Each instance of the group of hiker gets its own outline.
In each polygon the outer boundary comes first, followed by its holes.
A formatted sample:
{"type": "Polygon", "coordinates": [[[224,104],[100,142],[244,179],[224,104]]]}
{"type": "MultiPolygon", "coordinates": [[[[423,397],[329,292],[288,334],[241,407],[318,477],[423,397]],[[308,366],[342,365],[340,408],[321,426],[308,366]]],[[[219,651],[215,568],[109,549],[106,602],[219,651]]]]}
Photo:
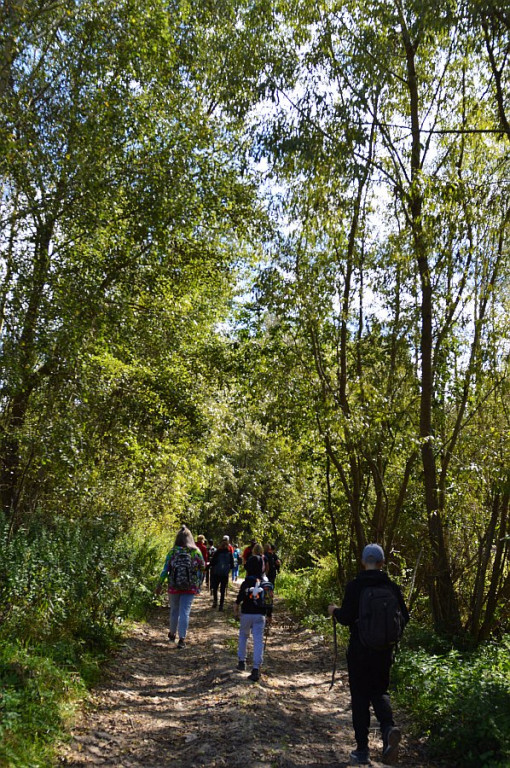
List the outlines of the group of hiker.
{"type": "MultiPolygon", "coordinates": [[[[383,570],[385,555],[381,546],[375,543],[366,545],[361,556],[362,570],[346,587],[342,605],[330,604],[327,611],[334,621],[349,627],[350,637],[347,652],[348,675],[352,706],[352,717],[356,746],[350,755],[350,765],[370,765],[369,741],[370,704],[379,722],[382,739],[382,762],[391,765],[397,761],[401,732],[395,724],[388,690],[391,667],[395,650],[409,616],[400,588],[383,570]]],[[[229,575],[235,582],[240,569],[245,569],[234,605],[234,616],[240,620],[237,653],[238,658],[237,671],[245,671],[248,641],[251,635],[253,643],[253,665],[248,678],[255,683],[259,680],[264,654],[264,633],[272,621],[274,582],[280,566],[278,555],[272,545],[263,546],[254,540],[241,552],[225,534],[217,548],[202,535],[198,536],[196,545],[190,529],[183,525],[177,534],[174,545],[168,554],[155,591],[160,595],[164,582],[168,581],[170,612],[169,640],[174,643],[178,635],[178,648],[185,648],[192,601],[201,589],[204,577],[213,597],[213,607],[223,610],[229,575]]]]}
{"type": "Polygon", "coordinates": [[[230,575],[235,583],[240,569],[244,569],[243,579],[236,598],[234,613],[240,620],[238,656],[238,671],[246,669],[247,643],[251,633],[253,640],[253,667],[249,676],[252,681],[258,681],[263,658],[263,638],[266,622],[271,622],[274,585],[280,566],[280,561],[273,544],[263,546],[254,539],[242,552],[230,542],[230,536],[224,535],[217,548],[210,539],[207,545],[204,535],[198,535],[196,543],[190,530],[184,524],[177,534],[174,545],[168,553],[156,589],[156,595],[161,593],[164,582],[168,582],[170,613],[169,640],[174,643],[178,635],[178,648],[185,648],[192,603],[195,595],[199,594],[204,583],[211,593],[213,600],[212,607],[223,612],[225,596],[230,575]]]}

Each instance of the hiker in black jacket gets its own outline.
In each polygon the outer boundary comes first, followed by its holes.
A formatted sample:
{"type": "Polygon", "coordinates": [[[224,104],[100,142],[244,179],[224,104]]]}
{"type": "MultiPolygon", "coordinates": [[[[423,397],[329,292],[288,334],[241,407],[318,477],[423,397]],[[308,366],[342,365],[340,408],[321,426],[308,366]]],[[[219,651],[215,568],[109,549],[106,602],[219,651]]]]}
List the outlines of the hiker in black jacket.
{"type": "Polygon", "coordinates": [[[370,720],[370,704],[372,704],[376,717],[379,721],[383,740],[383,763],[394,764],[398,755],[398,747],[401,737],[400,729],[395,725],[388,691],[391,665],[393,660],[394,646],[375,650],[363,644],[358,630],[360,597],[365,588],[384,585],[388,586],[396,597],[401,621],[404,626],[410,619],[399,587],[381,570],[384,563],[384,551],[378,544],[369,544],[364,549],[362,555],[362,565],[364,569],[355,578],[347,584],[341,608],[334,604],[328,605],[328,612],[340,623],[350,628],[350,638],[347,653],[348,673],[352,704],[352,719],[357,747],[350,755],[351,765],[362,765],[370,763],[368,740],[370,720]]]}
{"type": "Polygon", "coordinates": [[[273,586],[267,579],[265,575],[265,562],[262,554],[255,554],[250,556],[246,562],[246,576],[241,585],[234,606],[234,616],[240,619],[238,646],[238,672],[246,669],[247,643],[251,633],[253,640],[253,667],[248,679],[256,683],[260,678],[260,670],[263,662],[264,652],[264,633],[266,625],[270,625],[272,618],[272,597],[273,586]],[[272,596],[268,605],[266,599],[268,595],[272,596]]]}
{"type": "Polygon", "coordinates": [[[233,556],[229,547],[229,536],[224,536],[221,543],[212,556],[210,561],[211,577],[211,587],[213,595],[213,608],[218,607],[218,611],[223,611],[224,605],[225,594],[228,584],[229,575],[234,566],[233,556]],[[220,589],[220,600],[218,605],[218,586],[220,589]]]}

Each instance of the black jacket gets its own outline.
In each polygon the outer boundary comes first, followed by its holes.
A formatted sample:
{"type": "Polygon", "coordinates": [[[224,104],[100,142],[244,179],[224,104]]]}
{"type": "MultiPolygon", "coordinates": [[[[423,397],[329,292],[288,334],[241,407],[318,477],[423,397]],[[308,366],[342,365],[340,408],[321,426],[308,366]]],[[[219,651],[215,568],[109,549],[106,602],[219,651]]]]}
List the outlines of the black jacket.
{"type": "Polygon", "coordinates": [[[261,614],[267,616],[272,616],[272,606],[266,606],[256,607],[247,597],[247,591],[249,588],[254,586],[256,577],[252,577],[248,576],[243,580],[236,598],[236,602],[241,608],[241,613],[246,614],[261,614]]]}
{"type": "Polygon", "coordinates": [[[228,577],[229,573],[234,567],[234,562],[232,553],[228,549],[218,548],[212,556],[210,561],[211,573],[216,576],[228,577]]]}
{"type": "Polygon", "coordinates": [[[357,622],[359,614],[359,605],[361,592],[365,587],[386,584],[390,586],[397,596],[405,623],[407,624],[409,620],[409,614],[406,606],[399,586],[388,577],[387,573],[377,569],[378,570],[366,570],[362,571],[351,581],[347,584],[343,600],[341,607],[336,609],[333,614],[337,621],[343,625],[348,626],[350,630],[350,647],[362,647],[357,628],[357,622]]]}

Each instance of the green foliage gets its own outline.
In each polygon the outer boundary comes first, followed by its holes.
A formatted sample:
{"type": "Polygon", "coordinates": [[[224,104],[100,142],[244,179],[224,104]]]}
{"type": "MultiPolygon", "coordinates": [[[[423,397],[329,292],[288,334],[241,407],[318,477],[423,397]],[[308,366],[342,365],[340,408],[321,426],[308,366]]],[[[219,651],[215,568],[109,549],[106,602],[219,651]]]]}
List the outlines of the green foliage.
{"type": "Polygon", "coordinates": [[[62,735],[63,727],[72,710],[72,702],[85,692],[84,685],[79,675],[69,667],[69,658],[54,658],[49,648],[27,648],[19,643],[0,643],[0,752],[0,764],[17,768],[48,766],[52,764],[52,742],[62,735]]]}
{"type": "Polygon", "coordinates": [[[283,570],[278,577],[277,584],[278,594],[282,596],[290,610],[299,618],[303,625],[327,634],[331,633],[331,620],[327,614],[327,605],[332,602],[338,602],[340,587],[338,580],[338,567],[333,557],[330,555],[322,558],[317,558],[316,566],[312,568],[305,568],[292,572],[283,570]]]}
{"type": "Polygon", "coordinates": [[[19,530],[11,540],[7,535],[7,526],[3,526],[0,541],[0,615],[2,619],[0,634],[0,764],[16,767],[51,765],[52,743],[62,734],[73,700],[83,694],[84,688],[97,680],[100,663],[119,637],[119,625],[130,618],[141,618],[152,603],[152,587],[161,555],[153,544],[122,530],[112,518],[95,519],[80,523],[58,518],[49,526],[34,520],[29,528],[19,530]]]}
{"type": "Polygon", "coordinates": [[[404,650],[399,653],[393,676],[398,703],[409,712],[418,732],[427,734],[431,755],[439,757],[449,764],[461,765],[465,768],[504,768],[510,762],[510,641],[508,637],[499,645],[492,643],[481,646],[477,651],[467,654],[452,650],[442,654],[432,654],[427,650],[404,650]]]}
{"type": "Polygon", "coordinates": [[[136,543],[127,533],[123,533],[113,518],[94,519],[80,523],[57,518],[48,526],[33,525],[28,529],[20,529],[12,539],[8,539],[6,527],[0,542],[0,554],[3,576],[0,592],[0,610],[3,620],[1,637],[13,639],[20,636],[26,643],[47,642],[65,637],[80,638],[87,643],[101,645],[102,640],[118,622],[127,616],[141,616],[151,600],[146,585],[149,576],[155,572],[156,550],[142,541],[136,543]]]}

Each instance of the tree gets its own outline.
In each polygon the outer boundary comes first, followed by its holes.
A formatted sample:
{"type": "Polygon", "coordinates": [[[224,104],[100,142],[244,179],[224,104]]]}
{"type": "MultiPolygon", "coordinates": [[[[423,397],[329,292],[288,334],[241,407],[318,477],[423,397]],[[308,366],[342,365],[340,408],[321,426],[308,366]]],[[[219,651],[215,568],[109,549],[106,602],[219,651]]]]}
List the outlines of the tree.
{"type": "MultiPolygon", "coordinates": [[[[171,422],[196,418],[197,408],[189,405],[193,388],[179,388],[179,378],[190,378],[192,365],[186,358],[194,342],[197,350],[228,300],[231,270],[239,254],[239,240],[255,225],[254,190],[248,174],[241,180],[237,165],[236,125],[211,109],[214,87],[203,93],[208,75],[202,46],[216,15],[190,16],[184,7],[170,14],[164,3],[106,5],[90,0],[64,8],[52,3],[5,4],[9,22],[3,49],[5,65],[0,131],[3,190],[1,216],[7,234],[2,241],[2,394],[0,491],[3,510],[13,523],[27,511],[23,506],[33,458],[36,413],[50,415],[57,402],[63,416],[84,415],[83,393],[91,386],[82,376],[105,378],[128,380],[133,398],[152,389],[171,422]],[[72,407],[65,409],[64,392],[72,407]]],[[[129,422],[147,423],[139,402],[122,402],[129,422]]],[[[114,432],[118,417],[100,414],[114,432]]],[[[37,471],[31,479],[32,495],[41,478],[37,471]]]]}
{"type": "MultiPolygon", "coordinates": [[[[461,630],[460,590],[450,552],[460,536],[462,514],[449,496],[462,431],[483,405],[474,386],[483,367],[508,265],[506,235],[508,226],[507,157],[493,125],[486,125],[481,107],[490,75],[466,20],[446,3],[396,3],[375,2],[361,8],[347,2],[334,7],[306,4],[306,32],[291,11],[285,20],[291,29],[308,38],[293,80],[275,76],[279,98],[273,122],[264,119],[261,135],[277,181],[286,185],[282,210],[293,231],[286,243],[280,271],[265,285],[271,312],[305,329],[311,341],[304,365],[316,375],[316,399],[328,406],[329,420],[323,416],[321,430],[349,501],[359,547],[380,515],[385,484],[380,457],[388,450],[391,484],[395,487],[395,451],[405,446],[399,498],[404,501],[418,446],[421,458],[431,580],[429,590],[435,626],[454,635],[461,630]],[[394,376],[387,382],[371,361],[369,373],[364,362],[367,344],[381,351],[387,337],[394,351],[408,349],[405,365],[409,405],[419,383],[419,409],[403,406],[410,419],[391,419],[382,408],[382,397],[401,377],[389,356],[394,376]],[[367,379],[371,381],[377,405],[366,413],[370,430],[359,429],[366,398],[367,379]],[[375,310],[371,328],[382,326],[386,330],[374,338],[365,317],[368,285],[375,310]],[[360,516],[360,502],[372,506],[373,516],[360,516]],[[378,441],[368,437],[376,424],[383,424],[378,441]],[[345,448],[341,456],[334,454],[339,434],[345,448]],[[410,426],[415,429],[415,438],[401,443],[410,426]],[[361,313],[353,312],[356,293],[361,313]],[[376,242],[371,252],[367,230],[376,242]],[[272,284],[279,284],[277,300],[272,284]]],[[[497,377],[506,375],[500,358],[492,372],[497,377]]],[[[470,547],[463,543],[463,563],[470,562],[470,547]]]]}

